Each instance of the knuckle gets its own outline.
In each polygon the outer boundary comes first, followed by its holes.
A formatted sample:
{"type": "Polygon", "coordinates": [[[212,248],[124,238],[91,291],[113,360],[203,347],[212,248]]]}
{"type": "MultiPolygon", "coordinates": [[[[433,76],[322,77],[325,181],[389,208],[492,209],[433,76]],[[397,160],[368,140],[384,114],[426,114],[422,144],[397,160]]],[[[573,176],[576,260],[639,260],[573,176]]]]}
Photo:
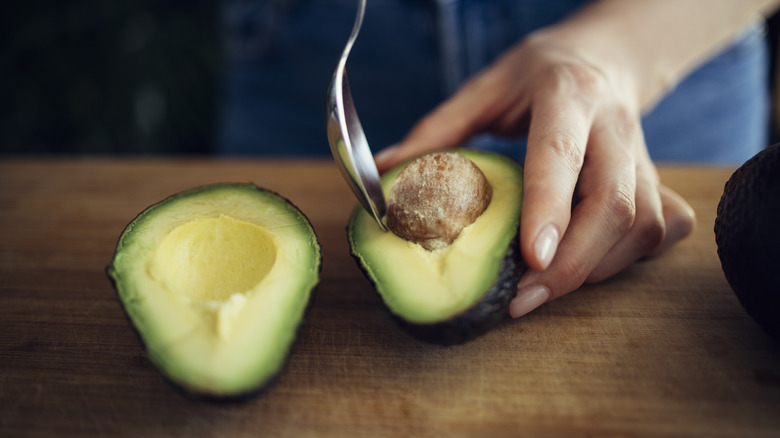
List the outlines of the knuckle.
{"type": "Polygon", "coordinates": [[[615,228],[622,234],[630,230],[634,223],[636,216],[636,206],[633,191],[625,184],[620,183],[615,185],[607,193],[605,207],[607,209],[606,214],[615,228]]]}
{"type": "Polygon", "coordinates": [[[558,132],[551,135],[550,136],[547,143],[553,154],[558,157],[571,167],[578,173],[584,161],[584,148],[571,134],[564,132],[558,132]]]}
{"type": "Polygon", "coordinates": [[[691,210],[690,212],[682,213],[673,218],[672,226],[674,226],[677,235],[681,238],[690,235],[694,231],[696,224],[696,218],[695,213],[691,210]]]}
{"type": "Polygon", "coordinates": [[[554,79],[560,90],[568,92],[574,95],[591,97],[603,94],[606,83],[604,76],[600,72],[585,64],[574,62],[566,62],[554,65],[551,69],[551,75],[554,79]]]}
{"type": "Polygon", "coordinates": [[[652,215],[638,222],[635,226],[637,236],[636,238],[639,245],[646,251],[652,250],[659,246],[664,240],[666,233],[666,228],[662,219],[655,215],[652,215]]]}
{"type": "Polygon", "coordinates": [[[678,239],[687,236],[692,233],[696,226],[696,215],[693,209],[685,203],[686,204],[673,206],[674,207],[668,209],[673,211],[669,213],[669,217],[665,217],[665,223],[667,234],[672,234],[675,239],[678,239]]]}
{"type": "Polygon", "coordinates": [[[612,124],[619,139],[627,143],[629,143],[639,135],[641,135],[641,123],[638,116],[625,105],[617,105],[614,109],[612,116],[612,124]]]}

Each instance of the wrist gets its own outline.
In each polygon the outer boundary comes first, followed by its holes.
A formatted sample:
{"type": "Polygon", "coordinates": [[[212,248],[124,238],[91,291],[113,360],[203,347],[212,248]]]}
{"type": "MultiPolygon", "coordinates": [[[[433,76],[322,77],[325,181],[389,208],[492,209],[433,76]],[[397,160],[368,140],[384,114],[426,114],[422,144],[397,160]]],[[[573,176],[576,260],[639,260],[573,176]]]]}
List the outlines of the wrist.
{"type": "Polygon", "coordinates": [[[761,12],[766,13],[777,0],[744,0],[738,3],[731,0],[711,0],[704,11],[700,0],[659,0],[647,1],[601,0],[592,3],[559,24],[539,32],[540,36],[559,46],[575,52],[593,66],[597,66],[614,86],[643,112],[647,112],[691,71],[743,33],[747,26],[762,21],[761,12]]]}

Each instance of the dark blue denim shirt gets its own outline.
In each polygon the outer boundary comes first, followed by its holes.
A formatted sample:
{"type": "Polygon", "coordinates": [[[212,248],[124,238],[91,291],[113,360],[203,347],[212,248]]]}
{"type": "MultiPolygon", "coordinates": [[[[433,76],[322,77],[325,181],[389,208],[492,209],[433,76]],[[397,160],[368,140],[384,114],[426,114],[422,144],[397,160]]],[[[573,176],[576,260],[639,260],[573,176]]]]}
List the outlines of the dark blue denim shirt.
{"type": "MultiPolygon", "coordinates": [[[[530,32],[563,19],[587,2],[578,0],[369,0],[364,24],[347,66],[351,90],[371,147],[375,152],[400,140],[410,127],[468,78],[530,32]]],[[[225,155],[330,155],[324,124],[324,98],[328,80],[350,31],[356,9],[356,0],[225,0],[224,9],[227,54],[218,149],[225,155]]],[[[652,159],[659,161],[739,164],[766,146],[768,135],[768,55],[762,27],[758,24],[747,29],[733,44],[689,75],[641,121],[652,159]]],[[[472,146],[498,150],[522,161],[525,151],[524,139],[503,139],[482,135],[472,140],[472,146]]]]}

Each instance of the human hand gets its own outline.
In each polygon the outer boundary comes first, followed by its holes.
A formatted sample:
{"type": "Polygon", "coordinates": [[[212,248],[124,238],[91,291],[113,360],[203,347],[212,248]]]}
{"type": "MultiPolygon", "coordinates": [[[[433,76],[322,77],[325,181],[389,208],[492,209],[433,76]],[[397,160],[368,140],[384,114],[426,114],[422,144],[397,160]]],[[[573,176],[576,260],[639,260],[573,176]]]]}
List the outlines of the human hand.
{"type": "Polygon", "coordinates": [[[546,302],[579,288],[584,283],[606,279],[643,257],[661,252],[689,234],[694,226],[694,212],[679,195],[661,185],[645,145],[640,123],[639,95],[634,78],[618,69],[598,68],[589,58],[586,50],[541,33],[518,44],[492,65],[471,79],[452,97],[420,121],[400,144],[377,155],[376,159],[380,172],[421,153],[455,147],[481,131],[507,136],[528,133],[520,239],[522,256],[531,269],[520,281],[517,296],[510,304],[510,315],[518,317],[546,302]]]}

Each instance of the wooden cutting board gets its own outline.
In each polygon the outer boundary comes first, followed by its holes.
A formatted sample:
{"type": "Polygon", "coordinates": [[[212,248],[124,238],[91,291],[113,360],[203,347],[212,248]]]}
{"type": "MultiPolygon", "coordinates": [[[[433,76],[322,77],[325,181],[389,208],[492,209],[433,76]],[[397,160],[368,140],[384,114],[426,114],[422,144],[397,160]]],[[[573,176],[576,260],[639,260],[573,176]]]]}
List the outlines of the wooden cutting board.
{"type": "Polygon", "coordinates": [[[329,162],[130,159],[7,160],[0,162],[0,437],[41,436],[238,437],[249,436],[476,436],[480,437],[549,436],[780,436],[780,348],[745,314],[725,280],[717,258],[712,228],[717,203],[731,169],[662,167],[661,180],[687,197],[699,215],[695,234],[663,256],[637,264],[612,279],[561,298],[470,343],[447,348],[426,344],[407,335],[395,325],[348,254],[344,227],[354,201],[336,169],[329,162]],[[218,181],[252,181],[286,195],[310,217],[324,247],[322,282],[285,371],[271,390],[246,403],[222,405],[190,400],[168,385],[147,359],[125,317],[104,272],[122,228],[146,206],[185,188],[218,181]]]}

